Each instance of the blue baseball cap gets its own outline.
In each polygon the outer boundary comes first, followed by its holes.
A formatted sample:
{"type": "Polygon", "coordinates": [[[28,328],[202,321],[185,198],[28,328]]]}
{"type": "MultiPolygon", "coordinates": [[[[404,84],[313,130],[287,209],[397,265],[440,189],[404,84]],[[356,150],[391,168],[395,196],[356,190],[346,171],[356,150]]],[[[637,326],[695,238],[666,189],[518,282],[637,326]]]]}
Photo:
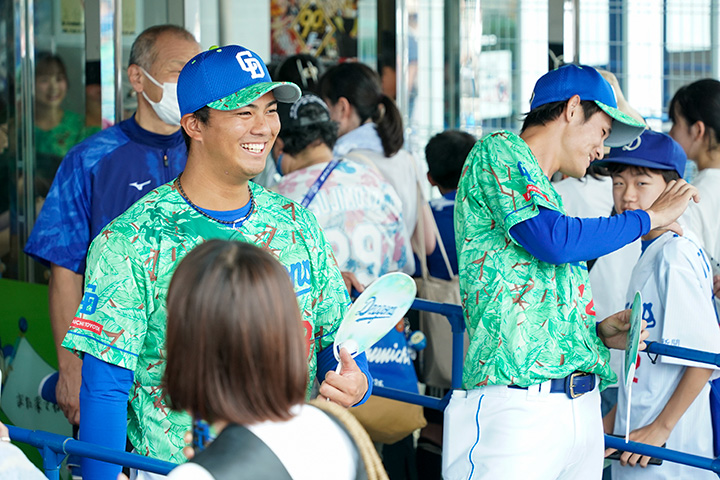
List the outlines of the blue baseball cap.
{"type": "Polygon", "coordinates": [[[579,96],[581,100],[594,101],[612,120],[611,133],[604,143],[608,146],[615,147],[626,145],[639,136],[645,128],[645,124],[624,113],[617,108],[617,101],[612,87],[595,68],[584,65],[567,64],[545,74],[536,82],[531,99],[531,110],[543,105],[554,102],[566,101],[575,95],[579,96]]]}
{"type": "Polygon", "coordinates": [[[614,164],[622,164],[662,170],[675,170],[682,179],[684,175],[687,159],[686,154],[680,145],[668,135],[650,130],[645,130],[637,139],[627,145],[621,147],[611,148],[609,153],[601,160],[592,163],[600,165],[614,164]]]}
{"type": "Polygon", "coordinates": [[[289,82],[273,82],[263,61],[257,54],[250,50],[238,45],[228,45],[221,47],[214,47],[195,56],[183,67],[178,78],[177,93],[181,116],[196,111],[205,106],[219,110],[233,110],[246,106],[272,90],[278,102],[293,103],[300,97],[301,92],[298,86],[289,82]]]}

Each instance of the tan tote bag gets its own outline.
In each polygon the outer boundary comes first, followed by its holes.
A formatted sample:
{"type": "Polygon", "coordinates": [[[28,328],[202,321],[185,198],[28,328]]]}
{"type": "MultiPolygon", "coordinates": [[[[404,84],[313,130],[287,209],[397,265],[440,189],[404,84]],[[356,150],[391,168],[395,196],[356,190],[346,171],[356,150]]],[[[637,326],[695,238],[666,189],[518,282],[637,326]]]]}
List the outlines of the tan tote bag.
{"type": "MultiPolygon", "coordinates": [[[[445,315],[421,311],[419,318],[419,328],[426,335],[427,345],[420,353],[420,371],[419,380],[429,386],[447,389],[451,388],[452,370],[452,328],[445,315]]],[[[421,213],[418,217],[419,226],[418,230],[424,231],[424,228],[433,228],[436,239],[436,248],[440,248],[450,279],[446,280],[430,276],[427,266],[427,257],[424,242],[418,242],[414,245],[418,254],[421,267],[422,277],[416,280],[418,288],[418,298],[440,303],[461,304],[458,276],[453,273],[445,248],[436,223],[431,216],[431,225],[426,225],[421,213]]],[[[468,348],[469,338],[465,331],[463,359],[468,348]]]]}

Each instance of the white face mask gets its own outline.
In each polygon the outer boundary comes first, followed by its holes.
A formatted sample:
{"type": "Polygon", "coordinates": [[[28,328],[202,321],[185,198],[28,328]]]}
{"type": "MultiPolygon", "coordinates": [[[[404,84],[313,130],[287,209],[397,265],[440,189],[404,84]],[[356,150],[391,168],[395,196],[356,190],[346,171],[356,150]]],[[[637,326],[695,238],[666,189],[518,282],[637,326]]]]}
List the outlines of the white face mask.
{"type": "Polygon", "coordinates": [[[144,69],[140,67],[142,71],[152,83],[163,89],[162,99],[158,102],[154,102],[148,98],[144,91],[141,93],[150,104],[160,119],[169,125],[179,126],[181,117],[180,113],[179,104],[177,98],[177,83],[165,82],[163,85],[156,80],[144,69]]]}

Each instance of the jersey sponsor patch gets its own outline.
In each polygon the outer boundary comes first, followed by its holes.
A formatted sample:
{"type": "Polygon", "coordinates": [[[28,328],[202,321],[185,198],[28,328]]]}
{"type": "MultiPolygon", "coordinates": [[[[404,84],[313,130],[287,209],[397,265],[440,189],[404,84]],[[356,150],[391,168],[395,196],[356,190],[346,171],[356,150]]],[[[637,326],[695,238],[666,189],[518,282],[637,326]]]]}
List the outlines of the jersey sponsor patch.
{"type": "Polygon", "coordinates": [[[103,326],[96,322],[90,320],[84,319],[78,317],[74,317],[70,327],[90,331],[98,335],[102,334],[103,326]]]}
{"type": "Polygon", "coordinates": [[[526,191],[526,192],[523,196],[523,198],[527,201],[529,201],[532,195],[532,193],[536,193],[541,196],[547,201],[551,201],[548,198],[537,186],[533,185],[528,185],[526,191]]]}
{"type": "Polygon", "coordinates": [[[546,201],[550,201],[546,194],[541,191],[537,186],[535,181],[531,175],[523,165],[521,161],[517,162],[517,167],[523,177],[528,181],[528,185],[526,191],[523,195],[523,198],[527,201],[529,201],[533,193],[535,193],[543,197],[546,201]]]}

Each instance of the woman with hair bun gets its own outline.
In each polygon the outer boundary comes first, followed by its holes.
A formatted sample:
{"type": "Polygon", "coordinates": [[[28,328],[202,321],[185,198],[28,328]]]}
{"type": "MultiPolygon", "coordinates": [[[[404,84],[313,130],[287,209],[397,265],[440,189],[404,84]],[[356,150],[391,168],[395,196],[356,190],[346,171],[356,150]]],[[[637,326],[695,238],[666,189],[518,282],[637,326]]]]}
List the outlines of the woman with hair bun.
{"type": "MultiPolygon", "coordinates": [[[[395,189],[402,203],[403,220],[409,236],[413,236],[417,224],[418,204],[423,204],[422,213],[427,221],[432,220],[432,214],[426,202],[418,202],[417,175],[412,154],[402,149],[404,141],[402,117],[394,101],[382,92],[379,76],[369,67],[360,63],[344,63],[329,68],[320,79],[320,95],[329,107],[332,119],[339,124],[338,138],[333,151],[336,158],[345,157],[349,159],[374,166],[395,189]]],[[[434,251],[435,239],[432,230],[428,228],[422,235],[427,251],[434,251]]],[[[405,271],[414,272],[414,262],[409,262],[405,271]]]]}

